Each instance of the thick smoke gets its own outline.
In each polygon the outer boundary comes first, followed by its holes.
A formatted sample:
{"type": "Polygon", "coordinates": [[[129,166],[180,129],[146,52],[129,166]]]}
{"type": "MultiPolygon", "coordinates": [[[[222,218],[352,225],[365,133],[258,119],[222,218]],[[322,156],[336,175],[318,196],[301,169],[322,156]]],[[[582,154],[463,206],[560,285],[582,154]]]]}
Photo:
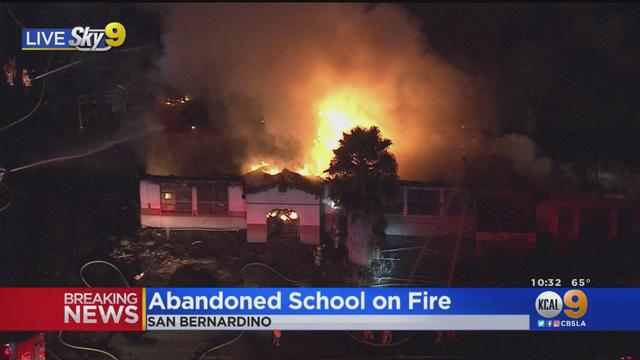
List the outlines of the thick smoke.
{"type": "MultiPolygon", "coordinates": [[[[346,108],[381,128],[384,136],[394,140],[392,150],[398,158],[401,177],[428,180],[450,180],[462,173],[463,161],[482,153],[507,155],[516,167],[526,172],[546,173],[551,164],[549,159],[538,159],[534,145],[528,138],[514,136],[499,140],[494,135],[499,127],[492,120],[492,103],[479,81],[448,64],[430,49],[418,23],[402,7],[394,5],[332,4],[231,5],[227,4],[175,4],[163,9],[165,54],[160,64],[166,83],[207,102],[210,108],[210,120],[218,132],[202,145],[194,146],[206,157],[223,152],[239,171],[246,170],[246,165],[258,159],[266,159],[294,169],[307,163],[314,148],[320,121],[319,112],[333,106],[346,108]]],[[[173,159],[173,163],[189,159],[173,159]]]]}
{"type": "Polygon", "coordinates": [[[492,146],[490,150],[495,154],[511,161],[515,170],[521,173],[526,174],[538,179],[544,179],[550,174],[554,167],[553,161],[547,157],[541,157],[538,153],[537,145],[527,136],[519,134],[509,134],[492,141],[492,146]]]}

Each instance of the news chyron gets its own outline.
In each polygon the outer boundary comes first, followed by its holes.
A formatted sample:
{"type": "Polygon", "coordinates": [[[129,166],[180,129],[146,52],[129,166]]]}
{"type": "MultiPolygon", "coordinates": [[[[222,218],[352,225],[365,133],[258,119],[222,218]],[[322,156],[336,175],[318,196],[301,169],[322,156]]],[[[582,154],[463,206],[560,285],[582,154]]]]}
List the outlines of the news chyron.
{"type": "Polygon", "coordinates": [[[54,331],[61,330],[106,331],[201,330],[402,330],[410,331],[433,330],[468,330],[571,331],[592,330],[605,331],[640,330],[640,289],[634,288],[582,288],[90,288],[0,288],[0,331],[54,331]]]}

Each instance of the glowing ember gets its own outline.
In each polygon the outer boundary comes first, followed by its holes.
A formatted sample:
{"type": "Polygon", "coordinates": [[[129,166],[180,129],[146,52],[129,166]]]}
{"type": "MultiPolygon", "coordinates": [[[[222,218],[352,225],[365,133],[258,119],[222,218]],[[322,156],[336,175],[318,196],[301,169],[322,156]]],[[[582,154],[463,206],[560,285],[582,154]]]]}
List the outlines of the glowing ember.
{"type": "Polygon", "coordinates": [[[257,163],[249,165],[250,171],[262,170],[260,171],[262,171],[270,175],[275,175],[281,172],[281,170],[276,167],[273,166],[263,160],[261,160],[257,163]]]}
{"type": "Polygon", "coordinates": [[[191,101],[190,97],[188,96],[183,96],[185,97],[173,98],[166,98],[164,102],[165,105],[169,107],[174,107],[185,104],[191,101]]]}

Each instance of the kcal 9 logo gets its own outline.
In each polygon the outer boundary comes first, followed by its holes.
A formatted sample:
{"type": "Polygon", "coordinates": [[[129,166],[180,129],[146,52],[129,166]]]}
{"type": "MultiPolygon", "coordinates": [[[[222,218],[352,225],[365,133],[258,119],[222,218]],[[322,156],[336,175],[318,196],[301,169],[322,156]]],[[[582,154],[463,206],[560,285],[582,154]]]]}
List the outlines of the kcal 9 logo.
{"type": "Polygon", "coordinates": [[[536,309],[539,315],[546,318],[553,318],[560,314],[565,306],[564,314],[570,318],[577,319],[585,315],[588,305],[587,295],[582,290],[568,290],[562,298],[555,291],[545,291],[538,296],[535,302],[536,309]]]}

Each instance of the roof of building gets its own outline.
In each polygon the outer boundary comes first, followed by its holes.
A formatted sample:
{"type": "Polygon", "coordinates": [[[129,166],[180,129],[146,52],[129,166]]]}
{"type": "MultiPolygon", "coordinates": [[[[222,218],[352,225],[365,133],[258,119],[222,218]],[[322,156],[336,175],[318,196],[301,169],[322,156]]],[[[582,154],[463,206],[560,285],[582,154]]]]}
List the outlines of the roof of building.
{"type": "Polygon", "coordinates": [[[168,175],[156,175],[146,174],[141,178],[143,179],[159,181],[177,181],[200,182],[207,182],[224,181],[238,183],[243,183],[243,177],[237,175],[217,174],[212,176],[202,177],[191,177],[168,175]]]}
{"type": "Polygon", "coordinates": [[[411,186],[420,187],[450,187],[452,186],[441,182],[429,182],[413,180],[404,180],[400,179],[399,181],[398,179],[398,185],[407,187],[411,186]]]}
{"type": "MultiPolygon", "coordinates": [[[[205,182],[226,181],[240,184],[244,184],[244,194],[260,192],[274,187],[279,186],[282,191],[293,188],[316,195],[321,195],[323,190],[323,186],[326,180],[315,176],[304,176],[298,173],[285,169],[281,172],[273,175],[264,172],[261,168],[242,175],[232,175],[220,174],[212,176],[202,177],[191,177],[167,175],[168,176],[145,174],[142,179],[161,181],[182,181],[195,183],[200,182],[205,182]]],[[[397,185],[405,187],[450,187],[452,186],[439,182],[428,182],[412,180],[399,180],[397,185]]]]}
{"type": "Polygon", "coordinates": [[[320,177],[305,176],[289,170],[285,169],[280,173],[273,175],[264,172],[260,169],[244,174],[244,179],[245,187],[244,194],[260,192],[278,186],[280,191],[285,191],[291,188],[300,190],[318,196],[322,194],[324,181],[320,177]]]}

